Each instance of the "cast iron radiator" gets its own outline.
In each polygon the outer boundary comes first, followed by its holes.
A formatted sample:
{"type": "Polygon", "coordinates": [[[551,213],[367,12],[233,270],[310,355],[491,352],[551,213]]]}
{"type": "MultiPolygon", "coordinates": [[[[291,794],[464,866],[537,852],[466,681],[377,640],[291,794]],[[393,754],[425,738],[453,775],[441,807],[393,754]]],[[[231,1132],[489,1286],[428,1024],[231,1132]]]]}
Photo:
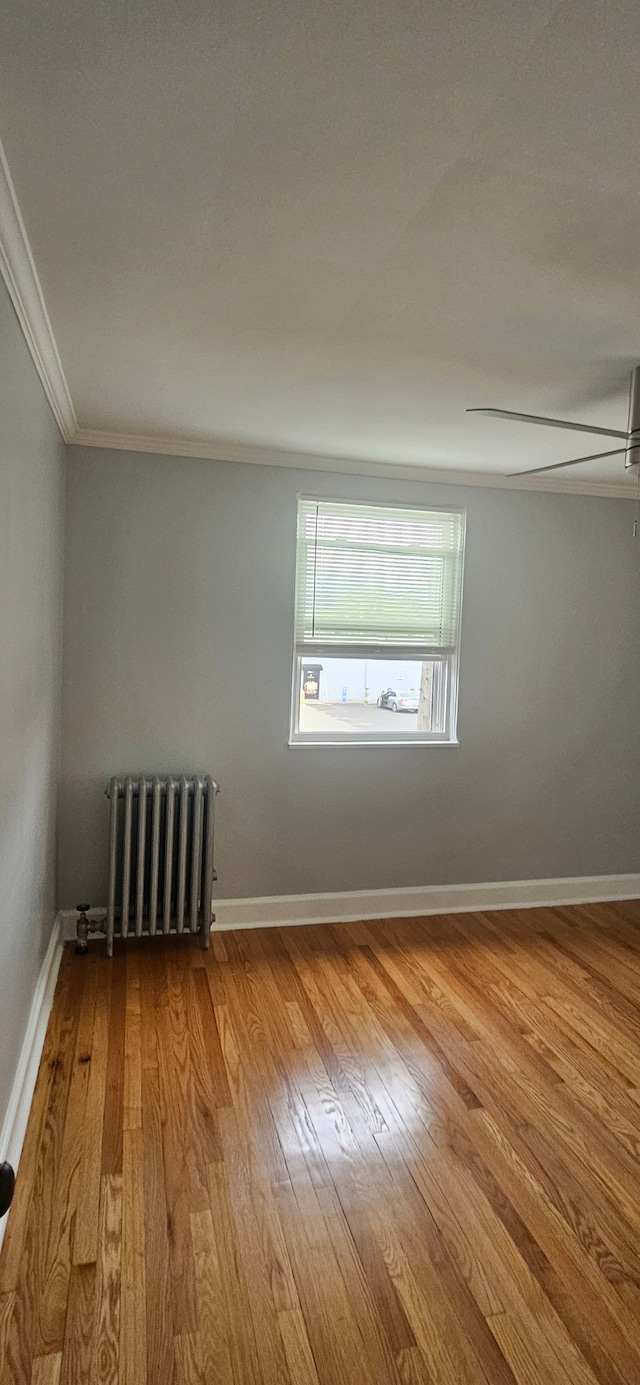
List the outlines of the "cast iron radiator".
{"type": "Polygon", "coordinates": [[[107,923],[107,954],[112,957],[115,932],[122,936],[190,931],[201,935],[203,949],[208,947],[212,919],[212,882],[216,878],[213,861],[214,845],[214,808],[218,785],[208,776],[140,776],[112,779],[105,791],[111,802],[109,888],[107,923]]]}

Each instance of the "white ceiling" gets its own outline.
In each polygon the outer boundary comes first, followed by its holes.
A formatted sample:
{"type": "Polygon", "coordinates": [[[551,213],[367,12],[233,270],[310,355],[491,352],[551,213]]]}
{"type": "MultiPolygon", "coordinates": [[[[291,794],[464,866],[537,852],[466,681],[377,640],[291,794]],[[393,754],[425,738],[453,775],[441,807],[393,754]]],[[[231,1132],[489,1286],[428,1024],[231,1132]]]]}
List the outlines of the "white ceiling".
{"type": "MultiPolygon", "coordinates": [[[[488,404],[625,428],[628,371],[640,358],[640,181],[638,177],[638,89],[640,22],[637,0],[344,0],[171,0],[5,0],[0,10],[0,130],[80,429],[143,435],[204,447],[229,443],[456,470],[503,472],[613,447],[613,441],[465,416],[465,406],[488,404]]],[[[622,457],[572,471],[577,480],[623,481],[622,457]]]]}

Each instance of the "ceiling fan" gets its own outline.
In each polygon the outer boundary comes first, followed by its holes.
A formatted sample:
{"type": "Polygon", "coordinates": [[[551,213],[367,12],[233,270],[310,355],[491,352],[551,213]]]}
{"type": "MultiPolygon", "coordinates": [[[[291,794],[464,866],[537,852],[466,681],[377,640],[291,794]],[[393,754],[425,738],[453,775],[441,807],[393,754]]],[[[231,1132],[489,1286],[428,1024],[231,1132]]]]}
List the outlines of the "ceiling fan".
{"type": "Polygon", "coordinates": [[[517,476],[521,476],[550,471],[611,456],[625,454],[625,468],[640,467],[640,364],[632,370],[630,382],[628,428],[626,432],[607,428],[487,407],[467,409],[466,412],[476,413],[528,423],[566,429],[622,439],[625,441],[625,446],[608,451],[572,459],[511,474],[517,476]]]}

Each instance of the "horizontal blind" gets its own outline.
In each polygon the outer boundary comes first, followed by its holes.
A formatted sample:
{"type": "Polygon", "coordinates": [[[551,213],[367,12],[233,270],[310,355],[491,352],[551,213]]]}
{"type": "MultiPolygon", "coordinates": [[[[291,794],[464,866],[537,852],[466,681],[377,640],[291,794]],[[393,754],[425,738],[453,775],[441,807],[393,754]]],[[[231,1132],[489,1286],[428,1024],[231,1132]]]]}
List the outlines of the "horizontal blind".
{"type": "Polygon", "coordinates": [[[299,653],[318,647],[354,648],[389,647],[413,649],[452,649],[456,646],[462,565],[464,518],[462,513],[303,499],[299,500],[296,609],[296,646],[299,653]]]}

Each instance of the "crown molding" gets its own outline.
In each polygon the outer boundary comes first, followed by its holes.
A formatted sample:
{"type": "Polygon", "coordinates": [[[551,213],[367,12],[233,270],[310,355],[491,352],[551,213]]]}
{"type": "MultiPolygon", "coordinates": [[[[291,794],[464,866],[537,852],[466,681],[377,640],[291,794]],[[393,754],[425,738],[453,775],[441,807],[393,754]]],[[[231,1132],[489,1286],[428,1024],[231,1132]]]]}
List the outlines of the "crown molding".
{"type": "Polygon", "coordinates": [[[493,473],[425,467],[415,464],[373,461],[266,447],[217,438],[199,441],[176,437],[129,434],[106,431],[79,429],[69,440],[72,446],[202,459],[377,477],[391,477],[398,480],[447,485],[556,493],[634,500],[635,490],[624,480],[616,483],[591,481],[574,482],[546,475],[537,480],[532,476],[514,477],[493,473]]]}
{"type": "Polygon", "coordinates": [[[0,142],[0,272],[4,280],[29,349],[51,408],[64,441],[68,443],[77,431],[77,421],[35,264],[4,151],[0,142]]]}

